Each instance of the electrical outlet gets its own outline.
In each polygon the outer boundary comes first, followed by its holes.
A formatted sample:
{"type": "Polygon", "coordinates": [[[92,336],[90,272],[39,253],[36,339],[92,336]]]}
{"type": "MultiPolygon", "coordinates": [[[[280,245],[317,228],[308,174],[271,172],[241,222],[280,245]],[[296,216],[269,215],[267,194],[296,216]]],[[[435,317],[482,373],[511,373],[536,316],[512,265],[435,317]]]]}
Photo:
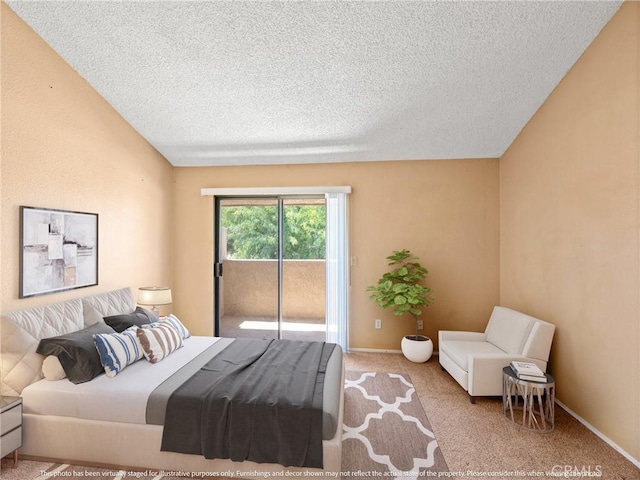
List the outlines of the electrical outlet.
{"type": "Polygon", "coordinates": [[[375,319],[375,328],[377,329],[381,329],[381,319],[375,319]]]}
{"type": "Polygon", "coordinates": [[[423,321],[421,320],[417,320],[417,329],[419,330],[423,330],[423,321]]]}

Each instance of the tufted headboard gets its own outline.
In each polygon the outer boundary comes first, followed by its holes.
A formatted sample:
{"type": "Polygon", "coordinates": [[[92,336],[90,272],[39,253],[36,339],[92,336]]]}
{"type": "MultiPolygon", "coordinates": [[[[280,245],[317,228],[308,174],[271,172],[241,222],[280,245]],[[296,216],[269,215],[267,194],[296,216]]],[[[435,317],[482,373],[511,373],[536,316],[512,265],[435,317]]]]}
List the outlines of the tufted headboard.
{"type": "Polygon", "coordinates": [[[36,352],[40,339],[61,335],[80,330],[94,323],[96,311],[101,317],[132,312],[135,308],[135,303],[129,287],[59,303],[2,314],[0,321],[0,394],[18,396],[26,386],[42,379],[42,365],[44,357],[36,352]]]}

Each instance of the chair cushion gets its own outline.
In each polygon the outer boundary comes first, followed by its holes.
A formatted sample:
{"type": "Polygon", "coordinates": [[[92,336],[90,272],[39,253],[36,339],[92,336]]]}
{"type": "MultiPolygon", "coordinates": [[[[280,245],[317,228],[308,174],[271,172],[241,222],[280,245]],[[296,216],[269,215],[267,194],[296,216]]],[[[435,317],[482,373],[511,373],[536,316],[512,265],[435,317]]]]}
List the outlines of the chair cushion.
{"type": "Polygon", "coordinates": [[[533,327],[523,350],[522,354],[527,357],[534,358],[547,362],[549,358],[550,351],[555,329],[555,326],[549,323],[542,321],[537,321],[533,327]]]}
{"type": "Polygon", "coordinates": [[[468,372],[468,363],[469,355],[488,353],[497,354],[505,354],[505,352],[489,342],[475,341],[446,341],[439,344],[439,349],[452,359],[459,367],[468,372]]]}
{"type": "Polygon", "coordinates": [[[533,326],[537,319],[516,311],[503,307],[495,306],[486,330],[487,341],[498,347],[505,352],[512,354],[521,354],[529,334],[533,326]]]}

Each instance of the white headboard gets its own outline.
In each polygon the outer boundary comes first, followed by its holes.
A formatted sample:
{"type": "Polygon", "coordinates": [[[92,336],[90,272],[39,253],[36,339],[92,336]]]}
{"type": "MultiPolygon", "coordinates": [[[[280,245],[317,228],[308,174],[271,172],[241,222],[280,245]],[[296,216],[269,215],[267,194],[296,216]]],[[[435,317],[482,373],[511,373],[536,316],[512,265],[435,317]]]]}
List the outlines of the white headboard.
{"type": "Polygon", "coordinates": [[[45,357],[35,352],[41,339],[65,334],[85,328],[85,315],[93,308],[103,316],[107,316],[131,312],[136,308],[131,289],[127,288],[71,300],[59,303],[2,314],[0,328],[0,371],[1,395],[19,395],[24,388],[42,378],[42,364],[45,357]]]}

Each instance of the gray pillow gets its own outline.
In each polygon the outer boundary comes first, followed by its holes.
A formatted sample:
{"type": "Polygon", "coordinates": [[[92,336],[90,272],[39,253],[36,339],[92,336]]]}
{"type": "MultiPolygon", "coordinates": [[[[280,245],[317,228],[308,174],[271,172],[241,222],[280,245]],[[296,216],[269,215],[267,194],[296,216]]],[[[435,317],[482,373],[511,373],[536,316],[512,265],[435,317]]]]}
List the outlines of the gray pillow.
{"type": "Polygon", "coordinates": [[[104,373],[103,367],[97,350],[94,343],[93,335],[100,333],[114,333],[114,329],[103,323],[99,323],[82,330],[59,336],[41,339],[36,352],[44,356],[53,355],[57,356],[69,380],[76,384],[87,382],[104,373]]]}
{"type": "Polygon", "coordinates": [[[141,307],[137,307],[134,312],[127,314],[123,314],[104,317],[104,322],[111,327],[117,332],[120,333],[133,326],[142,326],[154,322],[159,321],[159,317],[148,310],[141,307]]]}

